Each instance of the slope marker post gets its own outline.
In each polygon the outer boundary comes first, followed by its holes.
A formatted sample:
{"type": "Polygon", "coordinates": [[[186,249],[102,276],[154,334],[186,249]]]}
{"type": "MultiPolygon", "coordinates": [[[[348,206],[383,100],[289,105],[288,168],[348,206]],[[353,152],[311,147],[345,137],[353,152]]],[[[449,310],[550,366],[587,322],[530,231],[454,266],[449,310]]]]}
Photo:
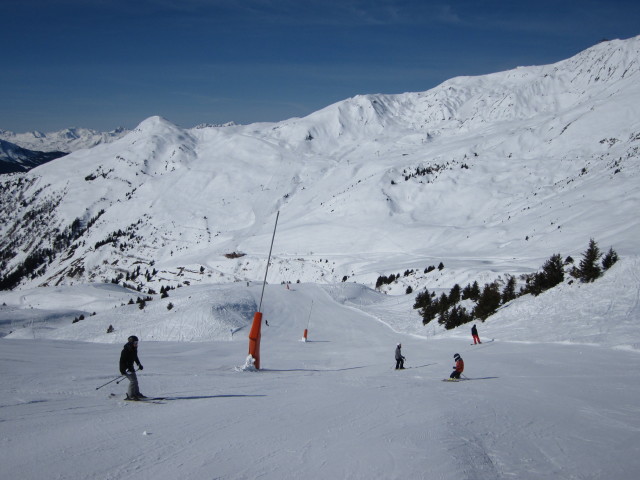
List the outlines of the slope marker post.
{"type": "Polygon", "coordinates": [[[254,315],[252,326],[249,335],[249,355],[253,357],[254,361],[254,365],[256,369],[260,370],[260,344],[261,336],[262,314],[261,310],[270,261],[279,215],[279,210],[277,214],[270,248],[268,258],[262,289],[258,311],[254,315]]]}
{"type": "Polygon", "coordinates": [[[307,327],[304,331],[303,335],[303,339],[306,343],[307,340],[308,330],[310,324],[311,314],[313,306],[313,300],[312,300],[308,318],[307,327]]]}

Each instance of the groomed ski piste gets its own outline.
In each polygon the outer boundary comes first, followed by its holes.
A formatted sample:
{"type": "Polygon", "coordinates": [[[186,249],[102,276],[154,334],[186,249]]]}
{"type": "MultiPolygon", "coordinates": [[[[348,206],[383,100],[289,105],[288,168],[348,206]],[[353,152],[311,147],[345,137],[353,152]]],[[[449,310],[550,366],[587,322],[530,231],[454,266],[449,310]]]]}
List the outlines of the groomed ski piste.
{"type": "Polygon", "coordinates": [[[136,305],[122,305],[138,294],[112,285],[36,289],[0,293],[0,367],[3,385],[0,395],[0,460],[4,478],[35,479],[328,479],[601,479],[632,480],[640,473],[640,343],[640,286],[637,257],[623,257],[605,276],[591,284],[568,282],[537,297],[522,296],[479,325],[480,338],[495,341],[471,347],[470,324],[448,332],[433,324],[424,328],[412,306],[414,295],[384,295],[358,284],[267,286],[264,297],[261,348],[261,370],[245,369],[250,321],[261,295],[261,285],[193,286],[172,291],[169,298],[152,300],[142,312],[136,305]],[[126,382],[97,388],[117,376],[120,351],[130,334],[140,336],[139,355],[145,370],[138,373],[141,392],[163,401],[125,402],[126,382]],[[466,381],[442,382],[452,371],[454,352],[463,355],[466,381]],[[406,361],[407,370],[395,371],[394,350],[401,341],[406,361]],[[80,311],[96,313],[73,325],[70,319],[80,311]],[[308,342],[300,341],[308,325],[308,342]],[[105,333],[111,323],[116,332],[105,333]]]}

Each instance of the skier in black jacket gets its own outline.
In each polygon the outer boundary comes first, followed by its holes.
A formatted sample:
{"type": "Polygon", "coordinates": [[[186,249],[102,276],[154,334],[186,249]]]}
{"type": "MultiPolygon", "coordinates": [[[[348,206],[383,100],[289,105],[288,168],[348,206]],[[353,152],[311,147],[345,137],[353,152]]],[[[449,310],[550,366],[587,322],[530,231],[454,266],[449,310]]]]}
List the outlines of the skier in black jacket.
{"type": "Polygon", "coordinates": [[[477,329],[476,325],[474,324],[472,327],[471,331],[472,337],[474,341],[474,345],[477,344],[481,344],[482,342],[480,340],[477,329]]]}
{"type": "Polygon", "coordinates": [[[127,377],[130,383],[129,383],[126,400],[139,400],[147,397],[141,394],[139,390],[137,378],[134,366],[134,361],[138,366],[140,371],[144,369],[138,357],[137,351],[138,341],[138,337],[134,336],[130,336],[121,353],[119,366],[121,374],[127,377]]]}
{"type": "Polygon", "coordinates": [[[395,353],[396,365],[396,369],[404,369],[404,363],[405,357],[402,355],[401,350],[401,344],[399,343],[398,342],[395,353]]]}

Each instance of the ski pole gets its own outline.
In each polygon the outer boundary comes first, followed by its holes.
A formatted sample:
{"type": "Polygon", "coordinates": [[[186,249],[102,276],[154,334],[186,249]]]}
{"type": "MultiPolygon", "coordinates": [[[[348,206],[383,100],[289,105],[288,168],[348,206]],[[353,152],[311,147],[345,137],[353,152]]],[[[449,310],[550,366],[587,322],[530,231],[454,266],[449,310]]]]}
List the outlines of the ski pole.
{"type": "MultiPolygon", "coordinates": [[[[102,385],[98,387],[96,387],[96,391],[97,390],[115,381],[116,381],[117,385],[123,378],[124,377],[126,377],[126,375],[121,375],[117,377],[102,385]]],[[[140,370],[138,369],[139,370],[134,370],[134,372],[140,370]]]]}
{"type": "MultiPolygon", "coordinates": [[[[115,378],[104,384],[98,387],[96,387],[96,391],[97,390],[115,381],[120,379],[126,375],[120,375],[120,376],[115,378]]],[[[117,383],[119,383],[118,381],[117,383]]]]}

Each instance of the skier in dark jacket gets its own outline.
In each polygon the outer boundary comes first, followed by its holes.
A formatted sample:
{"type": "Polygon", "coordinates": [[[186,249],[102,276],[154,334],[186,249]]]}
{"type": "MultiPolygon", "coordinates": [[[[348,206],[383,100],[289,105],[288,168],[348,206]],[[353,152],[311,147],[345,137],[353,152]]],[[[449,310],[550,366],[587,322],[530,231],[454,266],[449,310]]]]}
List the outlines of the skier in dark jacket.
{"type": "Polygon", "coordinates": [[[137,378],[134,367],[134,363],[138,365],[140,371],[144,369],[138,357],[137,351],[138,341],[138,337],[134,336],[130,336],[122,351],[119,364],[120,372],[122,375],[126,376],[130,383],[129,383],[126,400],[139,400],[147,397],[141,394],[139,390],[137,378]]]}
{"type": "Polygon", "coordinates": [[[474,345],[482,343],[480,340],[477,329],[475,324],[474,324],[471,330],[472,336],[474,341],[474,345]]]}
{"type": "Polygon", "coordinates": [[[406,357],[402,356],[401,349],[401,345],[402,344],[398,343],[395,352],[396,365],[396,369],[405,369],[404,365],[403,367],[405,358],[406,357]]]}

